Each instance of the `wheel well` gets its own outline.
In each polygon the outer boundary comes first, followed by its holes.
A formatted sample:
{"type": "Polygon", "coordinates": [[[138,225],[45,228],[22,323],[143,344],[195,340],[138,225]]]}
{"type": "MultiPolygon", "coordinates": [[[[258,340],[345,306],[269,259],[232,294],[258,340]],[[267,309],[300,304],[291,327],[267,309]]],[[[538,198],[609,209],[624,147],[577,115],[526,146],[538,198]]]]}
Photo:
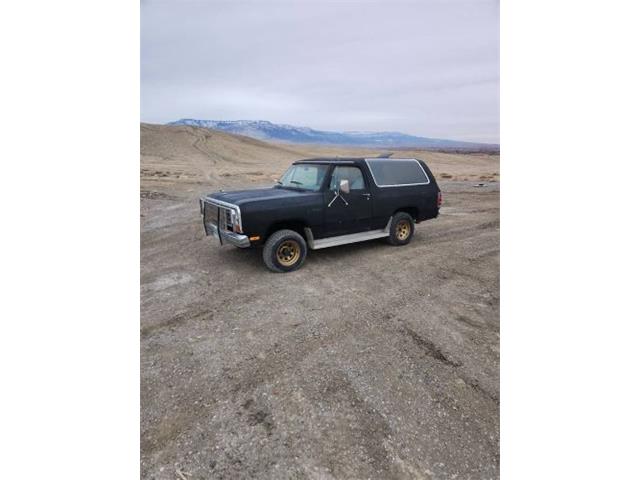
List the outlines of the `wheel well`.
{"type": "Polygon", "coordinates": [[[275,232],[279,230],[286,229],[292,230],[296,232],[305,238],[305,234],[304,229],[307,226],[305,222],[296,220],[288,221],[277,222],[271,225],[267,230],[263,240],[265,241],[275,232]]]}
{"type": "Polygon", "coordinates": [[[418,219],[419,212],[418,208],[414,207],[401,207],[403,208],[398,208],[394,213],[394,215],[399,212],[405,212],[409,214],[413,217],[414,221],[417,221],[418,219]]]}

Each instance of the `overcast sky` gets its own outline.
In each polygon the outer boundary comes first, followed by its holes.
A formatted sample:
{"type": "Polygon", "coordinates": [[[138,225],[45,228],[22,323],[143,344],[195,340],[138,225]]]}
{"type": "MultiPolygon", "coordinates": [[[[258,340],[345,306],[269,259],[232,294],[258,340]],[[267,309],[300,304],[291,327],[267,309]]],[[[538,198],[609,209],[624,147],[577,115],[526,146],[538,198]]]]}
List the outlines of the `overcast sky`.
{"type": "Polygon", "coordinates": [[[397,131],[421,136],[499,143],[499,4],[497,0],[345,1],[309,0],[287,1],[233,1],[143,0],[141,4],[141,121],[153,123],[164,123],[181,118],[213,119],[217,120],[258,119],[328,130],[397,131]]]}

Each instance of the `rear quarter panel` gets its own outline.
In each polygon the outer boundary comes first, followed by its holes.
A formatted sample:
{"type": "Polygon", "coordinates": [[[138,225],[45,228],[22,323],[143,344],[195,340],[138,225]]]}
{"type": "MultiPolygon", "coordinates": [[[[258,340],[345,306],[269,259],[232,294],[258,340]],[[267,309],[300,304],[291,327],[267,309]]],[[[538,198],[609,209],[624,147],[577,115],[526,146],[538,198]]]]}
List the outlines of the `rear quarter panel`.
{"type": "Polygon", "coordinates": [[[437,197],[440,190],[434,176],[424,162],[419,161],[429,179],[429,183],[425,185],[391,186],[380,187],[376,185],[370,170],[365,162],[365,167],[371,188],[373,207],[373,216],[372,229],[384,228],[392,215],[400,210],[414,210],[416,214],[416,220],[421,221],[437,217],[439,210],[437,203],[437,197]]]}

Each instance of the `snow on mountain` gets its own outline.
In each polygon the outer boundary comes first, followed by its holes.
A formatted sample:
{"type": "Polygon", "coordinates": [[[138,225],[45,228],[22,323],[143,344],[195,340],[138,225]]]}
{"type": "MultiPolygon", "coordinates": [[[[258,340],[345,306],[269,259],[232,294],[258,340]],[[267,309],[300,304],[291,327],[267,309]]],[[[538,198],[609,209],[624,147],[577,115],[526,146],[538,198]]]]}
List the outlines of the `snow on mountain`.
{"type": "Polygon", "coordinates": [[[301,127],[284,124],[276,124],[263,120],[243,120],[229,121],[186,119],[175,120],[167,125],[186,125],[213,129],[246,136],[261,140],[307,144],[356,146],[369,147],[424,148],[462,150],[493,150],[498,149],[500,145],[475,143],[413,136],[397,132],[362,132],[358,131],[336,132],[315,130],[307,127],[301,127]]]}

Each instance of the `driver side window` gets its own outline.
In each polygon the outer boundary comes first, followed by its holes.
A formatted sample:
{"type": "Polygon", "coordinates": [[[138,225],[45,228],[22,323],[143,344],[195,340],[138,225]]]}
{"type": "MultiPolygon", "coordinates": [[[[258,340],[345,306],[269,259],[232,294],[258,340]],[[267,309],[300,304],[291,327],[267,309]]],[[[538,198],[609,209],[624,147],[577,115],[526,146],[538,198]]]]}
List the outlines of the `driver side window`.
{"type": "Polygon", "coordinates": [[[365,186],[364,179],[361,171],[358,167],[350,166],[336,166],[333,171],[330,183],[330,190],[334,191],[338,189],[341,180],[349,180],[350,190],[364,190],[365,186]]]}

